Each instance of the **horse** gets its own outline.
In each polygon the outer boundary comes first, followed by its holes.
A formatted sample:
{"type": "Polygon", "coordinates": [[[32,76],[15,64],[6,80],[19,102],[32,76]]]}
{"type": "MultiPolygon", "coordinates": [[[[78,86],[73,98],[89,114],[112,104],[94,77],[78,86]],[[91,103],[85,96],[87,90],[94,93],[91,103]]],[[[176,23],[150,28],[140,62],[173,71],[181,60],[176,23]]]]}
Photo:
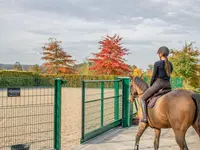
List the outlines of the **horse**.
{"type": "MultiPolygon", "coordinates": [[[[135,143],[134,150],[139,150],[139,144],[140,138],[146,129],[149,127],[153,128],[155,133],[154,142],[154,149],[157,150],[159,149],[159,143],[161,131],[162,128],[172,128],[175,135],[176,142],[181,150],[188,150],[188,147],[185,138],[186,133],[189,127],[193,127],[200,138],[200,135],[200,95],[192,91],[183,89],[174,89],[165,94],[158,98],[156,103],[154,107],[147,110],[148,114],[148,123],[144,123],[139,121],[137,134],[135,138],[135,143]]],[[[134,77],[130,75],[130,101],[133,102],[136,98],[140,99],[143,94],[149,87],[147,83],[139,77],[134,77]]]]}

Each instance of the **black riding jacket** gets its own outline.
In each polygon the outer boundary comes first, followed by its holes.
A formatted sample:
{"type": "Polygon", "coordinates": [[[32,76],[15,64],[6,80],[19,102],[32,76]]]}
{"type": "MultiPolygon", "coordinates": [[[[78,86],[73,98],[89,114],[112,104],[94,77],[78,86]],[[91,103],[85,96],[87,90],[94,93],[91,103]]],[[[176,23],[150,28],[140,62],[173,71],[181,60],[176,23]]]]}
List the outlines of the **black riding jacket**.
{"type": "MultiPolygon", "coordinates": [[[[170,77],[168,77],[166,72],[165,69],[165,60],[162,60],[158,61],[154,63],[154,67],[152,76],[150,84],[151,87],[156,80],[158,78],[165,80],[170,80],[170,77]]],[[[169,62],[171,67],[170,67],[171,69],[171,73],[173,70],[173,66],[171,62],[169,62]]]]}

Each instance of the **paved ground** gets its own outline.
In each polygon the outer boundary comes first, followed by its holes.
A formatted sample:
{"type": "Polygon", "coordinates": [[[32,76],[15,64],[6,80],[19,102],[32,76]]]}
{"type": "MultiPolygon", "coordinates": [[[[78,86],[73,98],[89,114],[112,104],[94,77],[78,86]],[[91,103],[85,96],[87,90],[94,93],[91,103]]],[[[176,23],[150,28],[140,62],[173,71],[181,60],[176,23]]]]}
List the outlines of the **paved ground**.
{"type": "MultiPolygon", "coordinates": [[[[132,150],[133,148],[134,142],[134,138],[137,132],[137,126],[133,126],[129,128],[122,128],[120,127],[116,129],[114,129],[92,140],[87,143],[80,146],[72,149],[73,150],[132,150]]],[[[160,146],[160,150],[179,150],[175,141],[174,134],[172,130],[170,129],[163,129],[161,133],[160,146]]],[[[143,135],[140,142],[140,150],[153,150],[154,131],[150,128],[148,128],[143,135]]],[[[193,128],[190,128],[187,133],[186,135],[186,139],[188,146],[190,150],[200,150],[200,140],[193,128]]]]}

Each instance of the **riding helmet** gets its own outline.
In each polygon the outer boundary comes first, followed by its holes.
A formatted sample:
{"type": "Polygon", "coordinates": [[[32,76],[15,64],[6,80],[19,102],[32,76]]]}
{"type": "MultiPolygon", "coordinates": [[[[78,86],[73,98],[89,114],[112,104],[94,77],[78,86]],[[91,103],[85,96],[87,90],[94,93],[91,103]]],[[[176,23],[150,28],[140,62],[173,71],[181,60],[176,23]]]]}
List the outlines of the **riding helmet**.
{"type": "Polygon", "coordinates": [[[167,56],[169,55],[169,51],[168,47],[164,46],[163,46],[159,48],[157,52],[157,54],[161,54],[167,56]]]}

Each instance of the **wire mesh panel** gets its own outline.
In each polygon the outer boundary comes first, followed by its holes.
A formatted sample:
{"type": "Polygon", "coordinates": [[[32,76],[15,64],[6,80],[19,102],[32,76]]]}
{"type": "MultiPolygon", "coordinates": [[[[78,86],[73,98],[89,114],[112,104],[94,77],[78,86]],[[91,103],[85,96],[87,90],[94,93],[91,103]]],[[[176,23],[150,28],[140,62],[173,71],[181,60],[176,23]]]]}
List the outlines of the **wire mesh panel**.
{"type": "Polygon", "coordinates": [[[53,85],[42,85],[43,82],[38,83],[35,78],[15,77],[11,78],[1,77],[0,80],[0,150],[10,150],[10,146],[18,144],[29,144],[31,150],[36,150],[42,148],[54,148],[54,139],[54,89],[53,85]]]}
{"type": "Polygon", "coordinates": [[[103,126],[108,125],[112,123],[121,119],[122,119],[122,82],[114,82],[108,83],[110,82],[105,82],[104,85],[105,85],[104,90],[104,101],[103,106],[104,104],[104,108],[103,113],[104,111],[103,126]]]}
{"type": "Polygon", "coordinates": [[[83,84],[82,91],[83,96],[82,99],[83,99],[82,104],[83,108],[82,109],[82,137],[81,142],[83,142],[104,132],[108,130],[121,124],[122,112],[122,82],[119,80],[109,80],[105,81],[83,81],[82,84],[83,84]]]}
{"type": "Polygon", "coordinates": [[[183,84],[183,79],[181,78],[173,78],[169,81],[171,82],[172,89],[181,88],[182,88],[183,84]]]}

